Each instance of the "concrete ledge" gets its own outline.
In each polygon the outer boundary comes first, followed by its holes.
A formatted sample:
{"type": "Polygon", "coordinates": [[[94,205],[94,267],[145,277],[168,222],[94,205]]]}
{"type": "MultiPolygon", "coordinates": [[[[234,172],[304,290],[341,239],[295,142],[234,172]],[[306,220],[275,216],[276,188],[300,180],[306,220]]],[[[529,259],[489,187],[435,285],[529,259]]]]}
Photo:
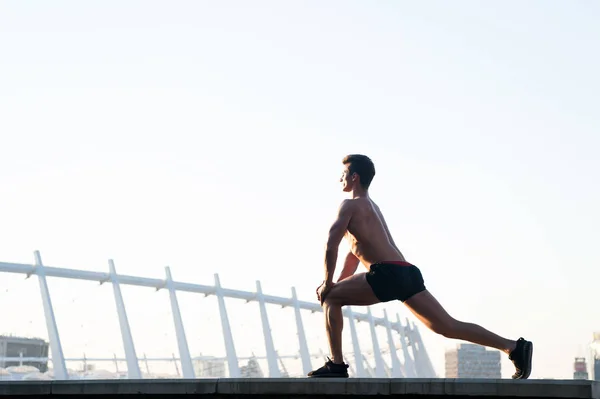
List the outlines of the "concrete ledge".
{"type": "Polygon", "coordinates": [[[91,395],[98,397],[113,397],[123,395],[186,397],[191,395],[213,398],[262,397],[266,396],[281,398],[328,398],[343,397],[364,398],[375,396],[392,396],[406,398],[432,399],[437,398],[469,399],[482,398],[567,398],[600,399],[600,382],[569,380],[528,380],[522,381],[474,379],[379,379],[373,378],[327,379],[282,378],[277,379],[248,379],[140,380],[85,380],[63,381],[0,381],[0,397],[5,398],[17,397],[40,398],[48,399],[73,398],[91,395]]]}

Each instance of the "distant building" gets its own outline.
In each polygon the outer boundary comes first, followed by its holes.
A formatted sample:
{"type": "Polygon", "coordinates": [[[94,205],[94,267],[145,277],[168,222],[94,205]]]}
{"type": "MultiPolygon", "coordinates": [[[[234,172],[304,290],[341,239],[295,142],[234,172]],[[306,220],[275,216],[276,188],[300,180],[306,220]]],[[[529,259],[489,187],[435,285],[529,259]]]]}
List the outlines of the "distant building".
{"type": "Polygon", "coordinates": [[[459,344],[457,348],[446,352],[445,357],[445,374],[446,378],[476,378],[497,379],[501,379],[501,355],[499,351],[493,350],[488,350],[483,346],[472,344],[459,344]]]}
{"type": "Polygon", "coordinates": [[[593,379],[600,382],[600,332],[594,332],[593,337],[593,341],[591,345],[592,355],[593,379]]]}
{"type": "Polygon", "coordinates": [[[575,359],[574,366],[574,370],[573,379],[578,380],[587,380],[588,378],[588,372],[586,359],[581,357],[576,357],[575,359]]]}
{"type": "Polygon", "coordinates": [[[42,373],[48,371],[48,364],[47,359],[49,352],[49,343],[42,339],[0,335],[0,368],[4,368],[22,365],[35,367],[42,373]],[[45,360],[25,360],[21,361],[20,358],[45,358],[45,360]],[[17,358],[8,360],[6,358],[17,358]]]}
{"type": "Polygon", "coordinates": [[[254,358],[250,358],[246,366],[241,366],[240,371],[241,377],[246,378],[263,378],[264,374],[261,369],[259,363],[254,358]]]}
{"type": "MultiPolygon", "coordinates": [[[[208,358],[206,359],[201,359],[195,360],[193,365],[196,377],[199,378],[223,378],[227,377],[227,367],[226,360],[222,358],[208,358]]],[[[264,375],[259,364],[255,358],[250,358],[246,366],[240,366],[240,376],[243,378],[262,378],[264,375]]]]}
{"type": "Polygon", "coordinates": [[[226,367],[225,360],[216,358],[214,359],[206,359],[196,360],[194,363],[194,369],[196,377],[201,378],[222,378],[226,377],[226,367]]]}

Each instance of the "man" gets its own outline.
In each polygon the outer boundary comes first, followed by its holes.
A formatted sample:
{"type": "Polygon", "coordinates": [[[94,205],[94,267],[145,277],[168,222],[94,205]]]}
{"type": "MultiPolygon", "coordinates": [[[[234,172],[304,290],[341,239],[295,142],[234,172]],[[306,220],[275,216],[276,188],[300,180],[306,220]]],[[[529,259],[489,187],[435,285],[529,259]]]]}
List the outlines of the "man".
{"type": "Polygon", "coordinates": [[[515,341],[501,337],[475,324],[463,322],[452,318],[425,287],[421,272],[417,267],[407,262],[393,240],[380,209],[369,197],[368,189],[375,174],[374,164],[366,155],[347,155],[343,160],[344,170],[340,180],[344,192],[351,193],[351,198],[344,200],[339,208],[337,219],[330,228],[325,255],[325,279],[317,289],[317,296],[323,308],[326,322],[326,328],[331,354],[324,366],[309,373],[308,377],[348,377],[348,365],[343,362],[342,347],[342,331],[343,325],[342,306],[354,305],[365,306],[396,300],[403,302],[421,322],[433,331],[449,338],[463,340],[500,350],[508,354],[516,368],[513,379],[527,379],[531,373],[533,343],[522,338],[515,341]],[[352,250],[345,256],[344,265],[337,283],[332,282],[338,255],[338,246],[345,235],[352,250]],[[354,274],[360,261],[369,272],[354,274]]]}

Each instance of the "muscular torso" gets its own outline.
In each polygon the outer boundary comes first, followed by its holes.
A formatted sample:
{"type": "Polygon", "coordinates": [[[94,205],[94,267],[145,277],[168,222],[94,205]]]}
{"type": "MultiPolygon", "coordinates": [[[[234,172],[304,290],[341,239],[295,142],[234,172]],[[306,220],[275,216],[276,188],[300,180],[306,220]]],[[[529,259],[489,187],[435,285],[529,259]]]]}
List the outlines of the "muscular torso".
{"type": "Polygon", "coordinates": [[[395,247],[394,242],[385,223],[383,216],[377,205],[369,198],[356,198],[351,201],[358,201],[354,203],[354,211],[345,236],[351,247],[351,251],[367,269],[374,263],[384,261],[406,261],[401,252],[395,247]]]}

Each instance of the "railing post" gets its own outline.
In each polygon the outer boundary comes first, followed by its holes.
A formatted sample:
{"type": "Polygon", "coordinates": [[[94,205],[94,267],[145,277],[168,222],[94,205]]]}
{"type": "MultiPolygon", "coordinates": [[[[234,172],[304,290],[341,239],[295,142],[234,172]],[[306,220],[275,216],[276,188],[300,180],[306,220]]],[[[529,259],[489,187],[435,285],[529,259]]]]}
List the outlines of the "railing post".
{"type": "Polygon", "coordinates": [[[349,305],[347,309],[352,342],[354,351],[356,372],[357,377],[366,377],[363,361],[362,353],[361,351],[355,324],[355,321],[352,309],[349,305]]]}
{"type": "Polygon", "coordinates": [[[299,349],[303,367],[303,371],[305,375],[309,373],[312,369],[311,361],[307,343],[302,320],[299,303],[296,292],[295,287],[292,287],[292,298],[294,306],[295,317],[296,321],[297,332],[299,343],[299,349]]]}
{"type": "Polygon", "coordinates": [[[34,252],[35,262],[35,272],[37,275],[40,288],[45,318],[49,339],[49,343],[52,354],[52,360],[55,380],[68,380],[69,376],[67,371],[61,343],[51,299],[44,268],[39,250],[34,252]]]}
{"type": "Polygon", "coordinates": [[[263,293],[261,287],[260,281],[256,281],[257,295],[260,308],[261,318],[268,364],[269,370],[269,378],[279,378],[281,375],[277,362],[277,355],[275,350],[270,327],[263,293]]]}
{"type": "Polygon", "coordinates": [[[116,306],[123,343],[127,366],[128,379],[141,379],[141,374],[129,323],[117,275],[113,260],[109,259],[109,273],[113,288],[116,306]]]}
{"type": "Polygon", "coordinates": [[[424,345],[417,325],[413,323],[413,327],[412,331],[415,337],[415,341],[417,342],[418,346],[420,361],[424,369],[426,374],[423,378],[436,378],[436,374],[425,347],[424,345]]]}
{"type": "Polygon", "coordinates": [[[401,369],[401,364],[396,351],[396,347],[394,343],[391,326],[386,310],[384,308],[384,317],[387,335],[389,348],[390,352],[392,367],[392,377],[404,377],[403,373],[401,369]]]}
{"type": "Polygon", "coordinates": [[[373,348],[375,360],[376,370],[376,377],[381,378],[385,378],[385,367],[380,348],[378,343],[378,339],[376,333],[376,328],[372,314],[370,308],[367,308],[367,311],[369,320],[370,328],[373,344],[373,348]]]}
{"type": "Polygon", "coordinates": [[[396,317],[398,325],[398,332],[400,336],[404,359],[404,365],[405,373],[407,378],[416,378],[420,375],[418,375],[417,367],[415,362],[411,356],[408,350],[407,335],[406,337],[405,327],[403,326],[398,314],[396,312],[396,317]]]}
{"type": "Polygon", "coordinates": [[[425,371],[418,345],[418,342],[415,335],[410,322],[407,318],[406,320],[406,333],[412,350],[415,368],[416,376],[422,378],[426,378],[427,375],[425,371]]]}
{"type": "Polygon", "coordinates": [[[228,365],[229,375],[230,378],[236,378],[240,377],[240,371],[233,338],[229,322],[223,293],[218,274],[214,274],[216,292],[215,293],[217,297],[220,314],[222,330],[224,339],[225,346],[228,365]]]}
{"type": "Polygon", "coordinates": [[[176,335],[180,357],[182,371],[183,373],[183,378],[187,379],[191,379],[195,378],[195,375],[184,328],[176,293],[173,282],[170,268],[165,266],[167,288],[169,292],[171,308],[174,322],[176,335]]]}

